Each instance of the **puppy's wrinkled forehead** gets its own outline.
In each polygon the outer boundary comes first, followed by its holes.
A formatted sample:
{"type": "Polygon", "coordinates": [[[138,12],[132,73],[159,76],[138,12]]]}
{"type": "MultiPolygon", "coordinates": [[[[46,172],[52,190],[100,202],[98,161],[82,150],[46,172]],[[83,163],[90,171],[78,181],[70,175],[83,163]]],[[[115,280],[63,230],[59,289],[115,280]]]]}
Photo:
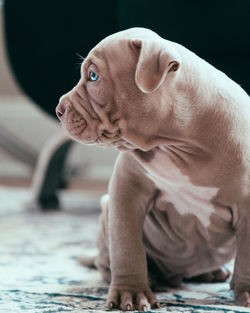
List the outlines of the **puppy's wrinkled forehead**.
{"type": "Polygon", "coordinates": [[[155,37],[160,37],[155,33],[149,29],[141,28],[133,28],[118,32],[109,36],[105,38],[96,45],[89,53],[86,59],[86,67],[90,61],[100,63],[104,63],[115,70],[124,67],[124,70],[128,70],[135,66],[138,60],[139,53],[137,48],[134,44],[135,40],[139,39],[142,40],[150,40],[155,37]]]}
{"type": "Polygon", "coordinates": [[[130,43],[129,38],[121,38],[118,36],[110,36],[102,41],[93,49],[89,53],[83,64],[83,69],[87,69],[91,63],[95,64],[98,68],[99,71],[102,71],[109,75],[115,75],[123,71],[128,71],[134,69],[138,58],[138,53],[135,53],[136,48],[130,43]]]}

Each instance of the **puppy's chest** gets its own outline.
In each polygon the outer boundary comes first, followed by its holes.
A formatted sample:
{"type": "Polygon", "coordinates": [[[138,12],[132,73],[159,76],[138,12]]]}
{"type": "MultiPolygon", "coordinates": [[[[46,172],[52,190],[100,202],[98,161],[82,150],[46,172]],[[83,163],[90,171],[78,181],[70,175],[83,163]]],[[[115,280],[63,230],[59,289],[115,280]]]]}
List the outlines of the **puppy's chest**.
{"type": "Polygon", "coordinates": [[[193,214],[201,221],[204,226],[208,226],[210,222],[210,215],[215,211],[215,207],[211,202],[218,192],[218,188],[214,187],[207,187],[194,185],[188,176],[182,173],[179,167],[172,160],[164,147],[161,147],[155,151],[150,155],[149,153],[147,156],[142,153],[137,153],[136,157],[143,167],[144,167],[146,175],[152,180],[156,187],[161,191],[157,202],[162,204],[162,208],[167,207],[164,203],[171,203],[180,215],[193,214]]]}

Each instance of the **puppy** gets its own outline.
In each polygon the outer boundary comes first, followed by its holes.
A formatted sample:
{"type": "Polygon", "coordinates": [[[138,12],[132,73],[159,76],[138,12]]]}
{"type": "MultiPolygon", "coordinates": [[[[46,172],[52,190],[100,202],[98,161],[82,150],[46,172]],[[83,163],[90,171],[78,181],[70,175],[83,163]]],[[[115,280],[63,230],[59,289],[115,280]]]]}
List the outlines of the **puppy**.
{"type": "Polygon", "coordinates": [[[108,305],[110,309],[119,307],[123,310],[146,310],[159,305],[149,286],[149,277],[178,286],[183,279],[197,277],[215,281],[225,280],[229,274],[219,269],[235,256],[235,266],[231,284],[237,304],[250,307],[250,107],[250,98],[242,88],[221,72],[179,44],[164,39],[148,29],[132,28],[107,37],[92,50],[82,64],[80,81],[72,90],[62,97],[56,111],[67,134],[76,141],[87,144],[111,145],[120,150],[109,185],[109,195],[102,198],[102,231],[98,237],[99,255],[95,261],[104,278],[111,281],[108,297],[108,305]]]}

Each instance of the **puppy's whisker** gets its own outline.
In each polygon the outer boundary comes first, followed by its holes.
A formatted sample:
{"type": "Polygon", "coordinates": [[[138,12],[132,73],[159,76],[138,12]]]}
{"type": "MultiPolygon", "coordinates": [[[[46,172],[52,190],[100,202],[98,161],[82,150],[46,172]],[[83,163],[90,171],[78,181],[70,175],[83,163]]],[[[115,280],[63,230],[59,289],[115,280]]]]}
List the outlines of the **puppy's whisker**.
{"type": "Polygon", "coordinates": [[[84,57],[77,53],[76,54],[77,56],[80,60],[79,64],[78,61],[75,66],[75,69],[79,69],[84,61],[86,59],[84,57]]]}
{"type": "Polygon", "coordinates": [[[77,53],[76,54],[82,62],[83,61],[86,59],[84,57],[77,53]]]}
{"type": "Polygon", "coordinates": [[[81,67],[82,63],[76,63],[75,65],[75,69],[79,69],[81,67]]]}

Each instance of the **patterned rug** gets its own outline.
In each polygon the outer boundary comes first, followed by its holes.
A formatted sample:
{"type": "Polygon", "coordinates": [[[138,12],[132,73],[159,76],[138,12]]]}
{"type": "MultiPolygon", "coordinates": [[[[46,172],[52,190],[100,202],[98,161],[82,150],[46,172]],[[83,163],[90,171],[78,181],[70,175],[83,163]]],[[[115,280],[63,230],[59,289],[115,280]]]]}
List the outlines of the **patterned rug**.
{"type": "MultiPolygon", "coordinates": [[[[96,199],[89,199],[89,196],[80,193],[64,192],[61,196],[63,207],[62,211],[44,213],[37,211],[31,211],[27,209],[27,205],[31,199],[31,191],[27,190],[0,188],[0,313],[33,312],[37,313],[44,312],[48,313],[57,312],[102,312],[107,311],[105,303],[108,286],[102,282],[100,275],[97,271],[84,268],[78,264],[77,259],[81,254],[95,253],[94,241],[99,228],[98,217],[98,211],[96,207],[96,199]]],[[[233,299],[233,293],[229,289],[229,282],[213,284],[185,284],[179,289],[164,289],[157,292],[158,299],[160,300],[161,308],[151,312],[183,312],[187,313],[196,312],[230,313],[235,312],[250,312],[250,309],[234,306],[233,299]]]]}

